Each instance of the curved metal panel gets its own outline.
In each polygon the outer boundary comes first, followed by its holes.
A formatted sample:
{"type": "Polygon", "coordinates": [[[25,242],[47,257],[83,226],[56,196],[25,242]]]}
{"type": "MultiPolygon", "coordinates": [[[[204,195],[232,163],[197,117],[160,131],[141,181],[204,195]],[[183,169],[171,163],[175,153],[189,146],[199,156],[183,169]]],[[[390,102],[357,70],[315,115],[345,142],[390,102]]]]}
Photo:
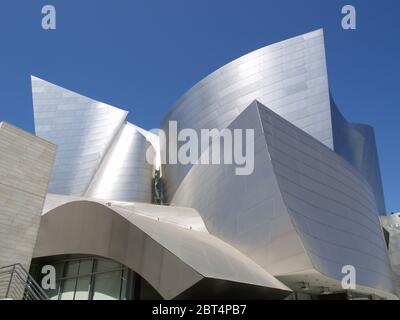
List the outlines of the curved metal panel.
{"type": "Polygon", "coordinates": [[[357,274],[357,290],[377,294],[383,297],[393,298],[393,288],[389,263],[382,233],[380,227],[374,195],[369,185],[360,173],[344,159],[312,137],[256,101],[242,113],[228,128],[233,129],[255,129],[255,170],[250,176],[236,176],[233,165],[194,165],[186,176],[172,200],[177,205],[194,207],[201,214],[208,229],[213,234],[233,245],[274,275],[283,279],[290,275],[293,285],[302,281],[321,283],[328,280],[333,290],[341,291],[342,267],[346,265],[355,266],[357,274]]]}
{"type": "Polygon", "coordinates": [[[164,121],[177,120],[182,128],[186,127],[195,129],[206,128],[224,128],[231,122],[255,99],[270,106],[272,110],[276,112],[329,146],[333,148],[332,141],[330,119],[328,82],[326,68],[323,29],[295,37],[291,39],[270,45],[250,53],[222,67],[199,82],[186,93],[182,97],[167,115],[164,121]]]}
{"type": "Polygon", "coordinates": [[[155,157],[155,150],[152,145],[140,131],[137,127],[129,123],[125,123],[119,131],[95,175],[85,195],[85,196],[95,198],[122,201],[134,201],[151,203],[152,199],[152,188],[153,166],[146,159],[146,153],[148,149],[155,157]]]}
{"type": "Polygon", "coordinates": [[[127,112],[103,103],[88,98],[35,77],[32,77],[32,86],[35,126],[36,135],[58,145],[58,149],[52,177],[49,187],[49,192],[70,195],[83,195],[89,184],[113,139],[127,116],[127,112]]]}
{"type": "MultiPolygon", "coordinates": [[[[250,53],[222,67],[202,80],[182,96],[165,118],[162,127],[167,132],[167,139],[176,140],[176,137],[169,137],[167,129],[168,121],[177,121],[178,130],[184,128],[202,129],[225,128],[254,100],[266,105],[273,111],[335,151],[358,169],[368,181],[373,189],[380,214],[386,214],[378,158],[373,130],[367,126],[348,123],[340,114],[330,96],[328,82],[323,31],[322,29],[265,47],[250,53]]],[[[176,190],[190,169],[191,165],[167,164],[163,172],[166,183],[166,193],[167,199],[170,203],[176,190]]],[[[167,146],[161,146],[163,152],[168,156],[167,146]]]]}
{"type": "Polygon", "coordinates": [[[102,200],[83,197],[75,197],[51,194],[47,194],[46,200],[43,209],[43,214],[44,214],[66,203],[74,201],[82,201],[87,200],[93,202],[95,202],[115,208],[120,208],[135,214],[166,223],[168,223],[185,228],[202,232],[208,232],[203,221],[203,220],[197,211],[191,208],[157,205],[135,202],[124,202],[109,200],[102,200]]]}
{"type": "Polygon", "coordinates": [[[332,99],[332,114],[333,124],[334,150],[361,172],[372,187],[378,207],[379,214],[384,215],[386,214],[384,195],[383,190],[377,149],[375,139],[374,129],[367,125],[349,123],[340,112],[332,99]]]}
{"type": "Polygon", "coordinates": [[[35,257],[75,253],[97,255],[112,259],[127,266],[141,275],[166,299],[171,299],[188,289],[204,278],[224,280],[273,289],[275,295],[281,298],[286,296],[290,292],[288,288],[247,257],[229,245],[207,233],[190,230],[144,217],[118,207],[109,207],[95,202],[85,201],[74,201],[56,208],[43,215],[35,251],[35,257]]]}
{"type": "Polygon", "coordinates": [[[290,217],[284,204],[274,173],[272,163],[268,161],[269,157],[257,109],[254,103],[227,128],[232,129],[255,129],[255,148],[254,171],[250,176],[235,176],[235,165],[194,165],[180,185],[172,199],[173,204],[193,208],[200,213],[210,233],[227,242],[239,249],[269,272],[275,275],[294,273],[312,268],[312,265],[291,222],[290,217]]]}
{"type": "Polygon", "coordinates": [[[265,134],[268,150],[283,199],[293,223],[312,262],[314,269],[324,275],[341,282],[343,277],[342,268],[349,265],[355,268],[357,285],[364,286],[384,291],[390,294],[394,292],[388,257],[384,238],[380,226],[377,207],[374,195],[370,186],[361,173],[348,162],[337,154],[304,132],[278,116],[264,106],[258,106],[265,134]]]}
{"type": "Polygon", "coordinates": [[[400,213],[395,213],[389,216],[384,216],[380,217],[382,225],[385,229],[385,230],[389,232],[389,241],[388,246],[389,250],[388,251],[392,269],[393,271],[397,294],[400,299],[400,213]]]}
{"type": "MultiPolygon", "coordinates": [[[[329,94],[323,33],[322,29],[265,47],[244,56],[224,66],[199,82],[183,96],[165,118],[161,128],[167,131],[168,121],[178,121],[178,130],[185,128],[202,129],[225,128],[255,99],[268,106],[273,110],[331,148],[333,148],[333,143],[329,94]]],[[[168,200],[172,199],[175,191],[191,166],[173,165],[167,164],[164,173],[168,200]]],[[[173,140],[177,137],[168,137],[173,140]]]]}

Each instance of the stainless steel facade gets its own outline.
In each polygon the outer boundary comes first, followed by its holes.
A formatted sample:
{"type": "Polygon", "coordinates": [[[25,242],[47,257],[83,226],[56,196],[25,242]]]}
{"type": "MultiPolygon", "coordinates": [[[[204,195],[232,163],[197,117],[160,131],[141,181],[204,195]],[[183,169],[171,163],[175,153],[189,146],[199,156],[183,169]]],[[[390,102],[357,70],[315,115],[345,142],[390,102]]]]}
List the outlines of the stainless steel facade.
{"type": "Polygon", "coordinates": [[[122,263],[141,275],[165,298],[189,297],[188,288],[201,288],[205,280],[210,291],[220,287],[229,288],[232,283],[263,287],[274,297],[286,296],[290,290],[301,291],[304,283],[308,283],[308,293],[318,295],[324,287],[333,292],[342,292],[343,267],[351,264],[357,271],[357,293],[370,294],[389,299],[396,299],[390,263],[378,215],[385,212],[385,208],[376,147],[373,130],[369,126],[349,123],[339,112],[329,92],[323,32],[319,30],[257,50],[233,61],[202,80],[183,96],[165,118],[162,127],[167,134],[167,143],[178,138],[168,135],[168,121],[177,121],[178,129],[255,129],[255,147],[254,172],[247,176],[236,176],[234,165],[163,165],[162,170],[169,207],[151,205],[151,192],[154,167],[146,161],[147,150],[156,157],[168,151],[165,145],[158,146],[158,137],[125,121],[127,112],[82,96],[37,78],[32,78],[36,134],[60,146],[57,156],[49,193],[44,210],[35,257],[81,253],[106,257],[122,263]]]}
{"type": "MultiPolygon", "coordinates": [[[[256,291],[261,299],[272,298],[283,298],[290,294],[291,290],[238,250],[210,234],[205,230],[200,231],[165,221],[154,219],[154,212],[158,212],[164,208],[156,205],[121,206],[118,202],[98,201],[85,198],[77,199],[57,196],[54,200],[50,194],[47,200],[52,203],[45,208],[53,208],[48,211],[44,211],[35,251],[34,257],[42,257],[81,253],[109,258],[123,264],[143,277],[166,299],[172,299],[185,294],[188,290],[193,293],[207,279],[208,292],[225,290],[220,281],[228,288],[228,283],[241,285],[243,289],[240,298],[250,298],[256,291]]],[[[187,210],[189,216],[193,216],[193,209],[179,208],[181,212],[187,210]]],[[[173,212],[174,207],[165,209],[173,212]]]]}
{"type": "Polygon", "coordinates": [[[272,274],[292,288],[304,280],[311,284],[311,290],[318,290],[325,281],[332,292],[341,291],[342,268],[347,265],[356,267],[358,291],[373,292],[380,296],[393,297],[393,286],[390,267],[374,195],[369,185],[360,173],[348,162],[321,143],[256,101],[229,125],[228,129],[255,129],[255,170],[250,176],[236,176],[234,165],[194,165],[185,177],[172,199],[173,204],[195,208],[201,215],[210,233],[238,248],[272,274]]]}
{"type": "Polygon", "coordinates": [[[396,288],[397,294],[400,298],[400,213],[393,213],[392,215],[380,217],[383,228],[389,233],[388,244],[389,256],[393,273],[394,281],[396,288]]]}
{"type": "MultiPolygon", "coordinates": [[[[384,201],[377,154],[373,131],[365,130],[364,126],[350,124],[342,117],[337,116],[337,110],[330,96],[325,51],[323,30],[322,29],[256,50],[222,67],[202,80],[181,97],[165,118],[162,127],[167,132],[168,121],[177,121],[178,129],[191,128],[198,130],[202,129],[225,128],[255,99],[338,153],[360,170],[373,188],[379,207],[379,214],[385,214],[384,201]]],[[[164,171],[168,202],[172,199],[176,190],[191,167],[190,165],[175,165],[167,164],[164,171]]],[[[162,151],[169,156],[165,147],[162,151]]]]}
{"type": "Polygon", "coordinates": [[[50,193],[79,196],[85,196],[124,201],[136,201],[151,202],[151,187],[153,166],[146,161],[146,153],[148,148],[152,148],[153,139],[152,134],[125,121],[128,112],[83,96],[38,78],[32,76],[32,87],[36,135],[59,146],[52,177],[49,188],[50,193]]]}
{"type": "Polygon", "coordinates": [[[141,132],[139,128],[129,123],[124,123],[121,128],[120,131],[116,136],[109,150],[105,156],[99,168],[95,174],[86,193],[86,196],[101,199],[113,199],[121,201],[138,201],[151,203],[151,192],[153,172],[153,166],[146,161],[146,151],[149,149],[153,151],[153,157],[155,157],[155,151],[151,144],[141,132]]]}
{"type": "Polygon", "coordinates": [[[334,150],[345,159],[348,161],[360,171],[372,187],[377,202],[378,210],[380,215],[385,215],[386,213],[385,203],[380,171],[379,161],[375,139],[374,129],[371,126],[363,124],[349,123],[340,112],[332,98],[331,99],[331,107],[333,128],[334,144],[334,150]]]}

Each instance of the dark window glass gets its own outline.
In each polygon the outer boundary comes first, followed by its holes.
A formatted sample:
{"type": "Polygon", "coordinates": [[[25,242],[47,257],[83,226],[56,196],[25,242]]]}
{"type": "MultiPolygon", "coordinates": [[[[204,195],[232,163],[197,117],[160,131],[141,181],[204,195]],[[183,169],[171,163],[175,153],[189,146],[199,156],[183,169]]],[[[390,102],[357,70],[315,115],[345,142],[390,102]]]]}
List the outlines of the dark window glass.
{"type": "Polygon", "coordinates": [[[66,262],[65,270],[63,278],[64,277],[72,277],[77,276],[78,272],[79,265],[79,261],[78,260],[76,261],[70,261],[66,262]]]}
{"type": "Polygon", "coordinates": [[[77,283],[75,295],[75,300],[88,300],[89,298],[90,285],[91,277],[89,276],[85,277],[79,277],[77,281],[77,283]]]}
{"type": "Polygon", "coordinates": [[[121,271],[114,271],[116,272],[111,272],[100,274],[95,275],[93,293],[93,300],[116,300],[120,299],[121,282],[122,280],[121,275],[121,271]]]}
{"type": "Polygon", "coordinates": [[[79,267],[79,275],[88,275],[92,273],[93,261],[92,259],[88,259],[84,260],[81,260],[79,267]]]}
{"type": "Polygon", "coordinates": [[[62,291],[60,299],[63,300],[73,300],[74,298],[74,294],[76,282],[76,278],[71,278],[73,279],[67,279],[62,281],[62,287],[61,291],[62,291]]]}

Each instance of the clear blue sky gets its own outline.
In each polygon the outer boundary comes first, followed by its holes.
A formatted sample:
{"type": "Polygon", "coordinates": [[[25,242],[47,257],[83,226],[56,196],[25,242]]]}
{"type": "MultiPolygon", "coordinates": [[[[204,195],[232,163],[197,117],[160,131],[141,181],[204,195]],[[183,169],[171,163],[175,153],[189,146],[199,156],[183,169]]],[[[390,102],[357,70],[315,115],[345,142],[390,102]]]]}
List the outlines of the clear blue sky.
{"type": "Polygon", "coordinates": [[[350,121],[367,123],[375,127],[388,212],[400,210],[400,148],[400,110],[399,106],[400,50],[400,1],[396,0],[257,0],[45,0],[1,0],[0,9],[0,118],[33,132],[32,99],[30,89],[30,75],[32,74],[93,98],[130,111],[129,120],[147,129],[157,128],[163,116],[184,92],[209,73],[228,62],[251,51],[272,43],[323,27],[325,31],[330,85],[332,93],[340,109],[350,121]],[[57,31],[44,31],[41,27],[41,7],[46,4],[53,4],[57,10],[57,31]],[[357,31],[344,31],[341,27],[341,7],[346,4],[353,4],[357,10],[357,31]]]}

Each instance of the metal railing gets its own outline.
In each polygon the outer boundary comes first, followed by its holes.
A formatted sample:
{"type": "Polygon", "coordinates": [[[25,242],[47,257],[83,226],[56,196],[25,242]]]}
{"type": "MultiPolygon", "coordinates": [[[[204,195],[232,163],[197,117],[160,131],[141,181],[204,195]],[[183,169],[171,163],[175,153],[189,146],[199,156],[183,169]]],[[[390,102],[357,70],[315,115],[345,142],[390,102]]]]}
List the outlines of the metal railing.
{"type": "Polygon", "coordinates": [[[48,297],[44,291],[24,268],[21,264],[13,264],[15,265],[6,266],[0,268],[0,299],[25,300],[48,300],[48,297]]]}

